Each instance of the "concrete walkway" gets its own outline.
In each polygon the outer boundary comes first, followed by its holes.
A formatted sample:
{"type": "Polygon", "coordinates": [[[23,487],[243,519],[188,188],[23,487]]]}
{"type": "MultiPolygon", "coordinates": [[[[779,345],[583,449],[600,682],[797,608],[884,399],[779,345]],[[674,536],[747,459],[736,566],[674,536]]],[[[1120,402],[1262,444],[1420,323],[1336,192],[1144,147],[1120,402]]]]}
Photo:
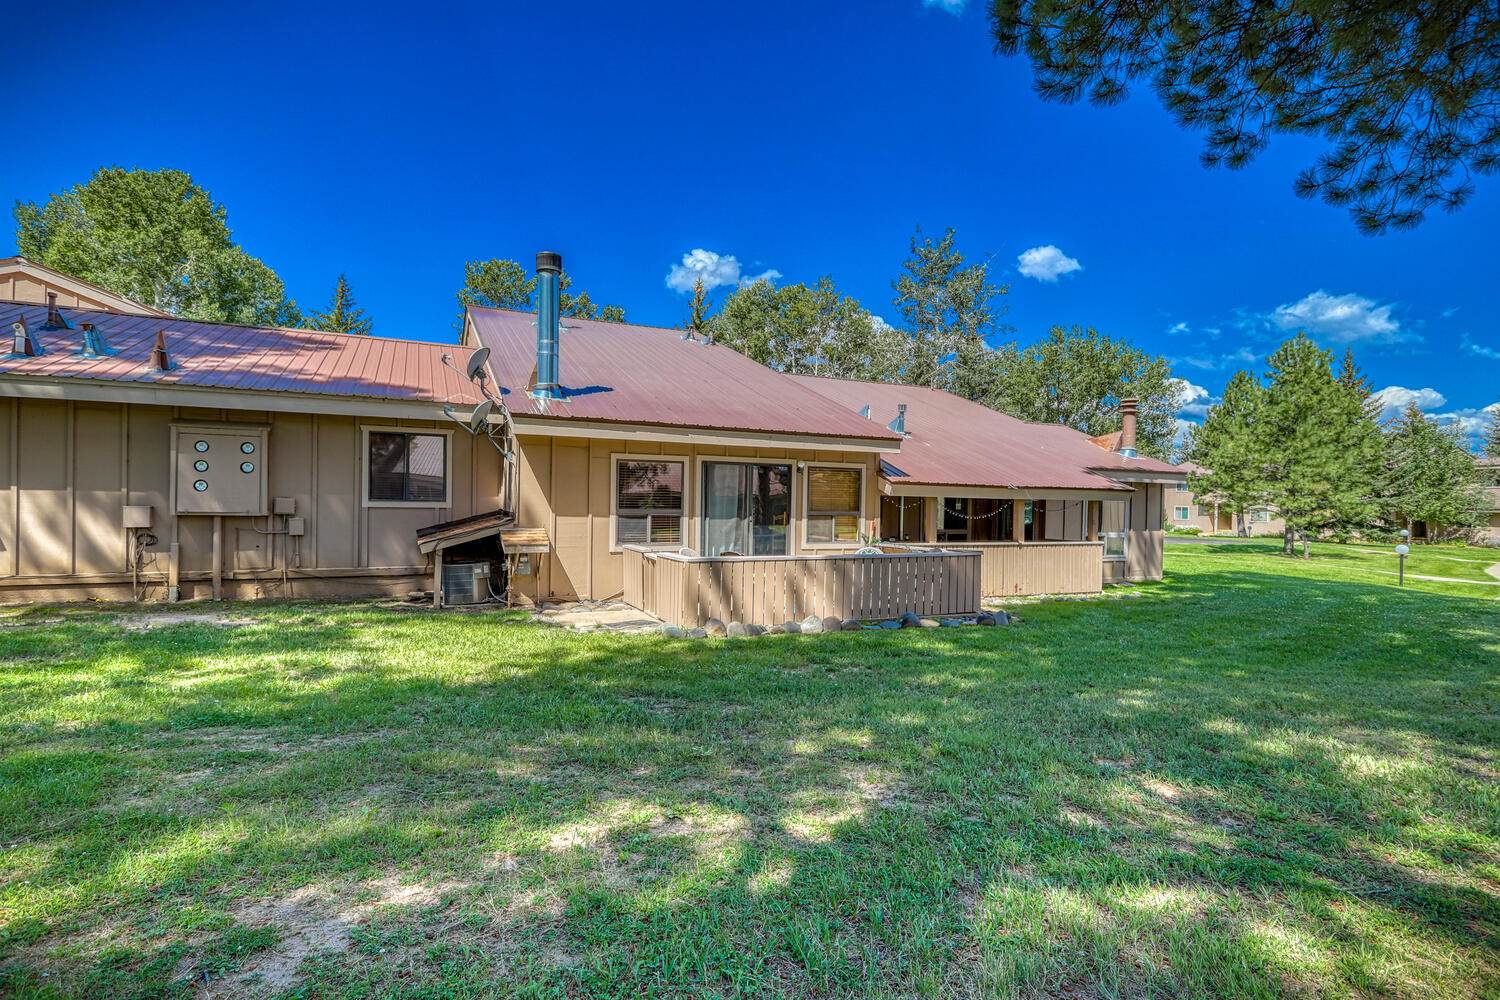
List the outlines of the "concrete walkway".
{"type": "MultiPolygon", "coordinates": [[[[1486,572],[1497,578],[1493,581],[1487,581],[1406,573],[1404,577],[1411,579],[1435,582],[1449,582],[1482,586],[1500,586],[1500,563],[1488,568],[1486,572]]],[[[1385,574],[1394,577],[1400,574],[1396,571],[1379,571],[1385,574]]]]}
{"type": "Polygon", "coordinates": [[[1500,563],[1497,563],[1486,568],[1486,572],[1500,581],[1500,563]]]}

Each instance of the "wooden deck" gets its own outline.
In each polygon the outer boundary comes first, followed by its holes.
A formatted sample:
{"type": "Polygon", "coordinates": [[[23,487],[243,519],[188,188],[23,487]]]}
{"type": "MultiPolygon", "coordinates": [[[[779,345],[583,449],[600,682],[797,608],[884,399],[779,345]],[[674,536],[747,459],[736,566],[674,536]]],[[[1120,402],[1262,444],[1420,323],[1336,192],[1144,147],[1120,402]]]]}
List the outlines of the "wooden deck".
{"type": "Polygon", "coordinates": [[[974,551],[906,551],[864,555],[842,554],[777,557],[694,557],[624,546],[624,601],[669,623],[689,628],[701,626],[709,619],[767,626],[809,616],[867,619],[895,618],[909,611],[924,616],[971,614],[979,610],[981,553],[974,551]]]}
{"type": "Polygon", "coordinates": [[[1103,543],[1098,541],[1058,541],[1012,542],[961,542],[943,543],[944,550],[975,551],[980,553],[981,592],[983,597],[1006,597],[1045,594],[1076,594],[1101,592],[1103,580],[1103,543]]]}

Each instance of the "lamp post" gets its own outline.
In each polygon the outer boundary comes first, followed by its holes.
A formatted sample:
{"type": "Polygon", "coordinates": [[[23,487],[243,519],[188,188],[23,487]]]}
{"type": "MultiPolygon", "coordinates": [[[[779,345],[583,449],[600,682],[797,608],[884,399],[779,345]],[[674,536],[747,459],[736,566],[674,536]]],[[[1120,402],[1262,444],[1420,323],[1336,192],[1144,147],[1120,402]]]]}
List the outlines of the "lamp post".
{"type": "Polygon", "coordinates": [[[1395,551],[1398,556],[1398,586],[1404,586],[1404,563],[1409,551],[1409,545],[1405,543],[1410,537],[1410,531],[1402,528],[1400,535],[1403,541],[1395,547],[1395,551]]]}

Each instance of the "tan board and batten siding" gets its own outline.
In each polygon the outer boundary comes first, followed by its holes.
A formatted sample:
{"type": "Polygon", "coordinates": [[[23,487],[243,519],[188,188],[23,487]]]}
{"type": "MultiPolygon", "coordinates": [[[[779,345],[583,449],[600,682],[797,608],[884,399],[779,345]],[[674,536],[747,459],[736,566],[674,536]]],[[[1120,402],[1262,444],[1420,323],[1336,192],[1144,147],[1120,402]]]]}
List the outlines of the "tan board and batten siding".
{"type": "MultiPolygon", "coordinates": [[[[864,469],[862,531],[874,533],[877,529],[879,507],[876,456],[867,453],[830,450],[757,448],[523,435],[518,438],[519,524],[546,528],[552,541],[552,553],[539,558],[534,575],[513,580],[517,592],[528,598],[614,598],[624,593],[623,562],[620,550],[611,551],[612,466],[614,454],[687,458],[684,545],[697,548],[701,522],[699,495],[701,461],[719,458],[856,465],[864,469]]],[[[854,546],[808,547],[802,541],[805,507],[804,474],[793,468],[792,553],[846,550],[854,546]]]]}
{"type": "MultiPolygon", "coordinates": [[[[378,507],[364,505],[362,427],[449,430],[438,422],[310,414],[0,398],[0,602],[129,597],[131,574],[122,511],[126,505],[151,505],[158,544],[147,550],[143,571],[157,599],[166,583],[169,544],[179,541],[182,596],[205,596],[212,574],[212,516],[173,515],[171,429],[173,421],[270,426],[266,457],[270,497],[294,497],[298,516],[306,518],[306,535],[300,539],[300,565],[290,569],[291,596],[401,592],[430,585],[414,533],[420,526],[493,508],[500,488],[499,464],[491,447],[460,432],[451,435],[449,505],[378,507]]],[[[224,518],[224,595],[237,598],[281,595],[279,562],[286,539],[262,534],[266,517],[224,518]]]]}

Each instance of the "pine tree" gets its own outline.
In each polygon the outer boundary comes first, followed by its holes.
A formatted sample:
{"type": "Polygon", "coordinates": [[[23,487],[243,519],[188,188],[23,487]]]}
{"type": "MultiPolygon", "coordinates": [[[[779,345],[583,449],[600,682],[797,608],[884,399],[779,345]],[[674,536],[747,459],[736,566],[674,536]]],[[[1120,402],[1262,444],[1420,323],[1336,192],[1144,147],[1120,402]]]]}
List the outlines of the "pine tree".
{"type": "Polygon", "coordinates": [[[356,305],[351,288],[344,274],[339,274],[328,310],[321,312],[314,311],[309,318],[311,328],[318,330],[370,336],[373,324],[365,315],[364,311],[356,305]]]}
{"type": "Polygon", "coordinates": [[[903,316],[912,343],[902,381],[908,384],[947,389],[972,400],[980,397],[987,381],[983,367],[976,371],[971,366],[988,366],[990,359],[986,338],[1009,329],[996,324],[996,301],[1009,292],[1007,287],[990,283],[987,263],[967,265],[957,248],[955,231],[950,227],[939,241],[923,238],[919,227],[910,240],[910,257],[902,264],[903,274],[892,283],[897,294],[893,302],[903,316]]]}
{"type": "Polygon", "coordinates": [[[1386,431],[1383,467],[1379,489],[1381,509],[1386,519],[1409,529],[1416,520],[1451,530],[1463,531],[1480,524],[1484,498],[1483,484],[1472,454],[1465,449],[1459,429],[1439,427],[1412,404],[1386,431]]]}
{"type": "Polygon", "coordinates": [[[1226,385],[1221,402],[1210,408],[1202,424],[1193,434],[1188,457],[1208,471],[1192,479],[1195,494],[1210,496],[1236,517],[1238,529],[1243,532],[1249,509],[1266,504],[1269,490],[1266,474],[1261,422],[1264,394],[1262,386],[1250,373],[1242,371],[1235,374],[1226,385]]]}
{"type": "Polygon", "coordinates": [[[700,274],[694,281],[691,299],[689,305],[689,315],[686,325],[686,329],[696,332],[701,332],[706,326],[711,308],[711,304],[703,278],[700,274]]]}
{"type": "Polygon", "coordinates": [[[1333,377],[1330,354],[1317,347],[1304,333],[1282,345],[1269,360],[1269,380],[1262,408],[1260,444],[1264,451],[1268,499],[1286,520],[1285,552],[1292,555],[1295,534],[1306,536],[1332,526],[1367,523],[1373,516],[1373,493],[1368,442],[1372,425],[1357,394],[1348,390],[1333,377]]]}

